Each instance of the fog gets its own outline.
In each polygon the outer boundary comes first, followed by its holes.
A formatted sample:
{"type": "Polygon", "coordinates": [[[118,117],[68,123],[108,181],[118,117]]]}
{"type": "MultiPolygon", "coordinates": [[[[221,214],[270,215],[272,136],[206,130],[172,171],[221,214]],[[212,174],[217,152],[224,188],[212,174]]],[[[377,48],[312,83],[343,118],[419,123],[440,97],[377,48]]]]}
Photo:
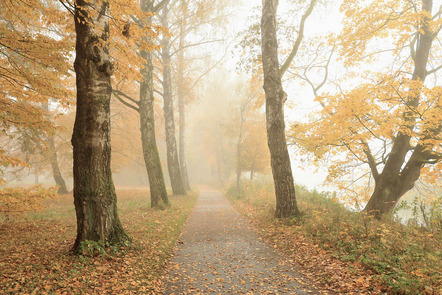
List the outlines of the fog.
{"type": "MultiPolygon", "coordinates": [[[[237,154],[239,134],[245,133],[254,144],[243,147],[251,157],[256,156],[262,160],[258,167],[241,168],[242,179],[262,179],[271,180],[271,173],[268,150],[260,150],[260,154],[253,154],[261,146],[266,147],[265,137],[260,136],[265,132],[264,99],[262,81],[253,82],[253,61],[260,58],[260,46],[252,41],[260,39],[259,32],[253,30],[253,24],[260,24],[260,7],[253,1],[225,1],[211,13],[206,14],[207,22],[190,31],[185,40],[185,47],[182,51],[183,66],[172,60],[173,98],[175,110],[176,137],[179,144],[179,130],[178,97],[185,99],[185,150],[190,183],[195,186],[201,183],[226,187],[234,183],[237,172],[237,154]],[[241,115],[241,107],[251,95],[253,100],[241,115]],[[178,69],[181,65],[186,69],[179,82],[178,69]],[[244,40],[251,42],[248,47],[243,45],[244,40]],[[244,131],[239,130],[241,124],[245,124],[244,131]]],[[[111,107],[112,171],[116,188],[149,186],[142,150],[139,118],[135,112],[113,97],[111,107]]],[[[324,73],[319,70],[312,72],[312,81],[303,81],[298,78],[313,52],[306,44],[287,78],[283,78],[283,85],[288,97],[285,107],[286,131],[299,123],[309,122],[312,112],[322,110],[309,83],[319,84],[324,73]]],[[[295,182],[308,188],[323,191],[338,191],[338,186],[333,183],[324,184],[332,161],[313,162],[309,156],[288,138],[291,163],[295,182]]],[[[8,168],[3,176],[9,186],[39,184],[54,185],[50,162],[45,153],[47,148],[40,146],[32,151],[25,151],[22,156],[29,162],[30,167],[8,168]]],[[[70,142],[76,109],[62,109],[54,102],[49,107],[59,113],[55,120],[59,128],[54,136],[61,172],[67,183],[69,190],[72,190],[72,148],[70,142]]],[[[326,40],[328,34],[341,32],[343,15],[340,11],[340,5],[332,1],[319,7],[312,15],[306,26],[305,41],[313,43],[326,40]]],[[[281,28],[292,28],[288,31],[282,31],[279,37],[280,63],[284,60],[294,40],[298,19],[304,7],[293,6],[293,1],[281,1],[279,8],[281,28]]],[[[166,185],[170,186],[167,163],[165,125],[162,94],[161,77],[155,79],[155,122],[157,143],[166,185]]],[[[337,86],[339,79],[349,71],[338,58],[332,57],[330,63],[331,71],[321,93],[336,92],[339,87],[348,87],[365,82],[359,77],[348,80],[337,86]]],[[[373,188],[369,178],[357,181],[368,169],[355,167],[344,179],[348,183],[364,184],[369,191],[373,188]]],[[[391,55],[364,66],[359,70],[373,69],[380,70],[391,55]]],[[[178,51],[177,34],[172,24],[172,50],[178,51]]],[[[20,144],[17,138],[4,143],[15,153],[14,146],[20,144]]],[[[332,160],[345,159],[345,155],[337,153],[332,160]]],[[[161,63],[159,51],[155,53],[156,63],[161,63]]],[[[438,84],[435,76],[429,78],[432,84],[438,84]]],[[[139,97],[139,90],[134,90],[132,96],[139,97]]],[[[410,195],[418,193],[416,188],[410,195]]],[[[374,46],[381,46],[377,40],[374,46]]]]}

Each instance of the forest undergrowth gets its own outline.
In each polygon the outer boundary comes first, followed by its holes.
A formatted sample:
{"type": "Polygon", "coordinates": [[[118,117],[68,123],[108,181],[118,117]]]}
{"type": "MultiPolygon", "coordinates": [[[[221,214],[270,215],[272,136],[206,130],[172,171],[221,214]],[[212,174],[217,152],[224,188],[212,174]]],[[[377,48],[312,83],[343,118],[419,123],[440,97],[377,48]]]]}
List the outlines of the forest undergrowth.
{"type": "Polygon", "coordinates": [[[194,192],[184,196],[170,196],[171,206],[162,210],[150,208],[148,190],[142,189],[117,190],[119,215],[125,229],[133,240],[130,244],[106,248],[96,242],[83,243],[81,255],[76,256],[69,253],[75,238],[76,230],[75,213],[71,194],[62,195],[55,200],[51,200],[47,208],[37,213],[28,213],[22,216],[7,220],[4,218],[0,220],[0,294],[142,294],[154,293],[161,288],[161,282],[159,278],[165,262],[171,254],[182,227],[196,200],[198,194],[194,192]]]}
{"type": "Polygon", "coordinates": [[[331,194],[307,190],[303,187],[297,187],[297,200],[302,213],[301,218],[279,219],[274,218],[275,206],[274,190],[272,184],[255,183],[243,185],[241,193],[233,186],[228,191],[229,199],[239,211],[254,223],[264,240],[277,250],[289,256],[295,265],[299,265],[306,275],[317,279],[319,283],[338,293],[365,294],[442,294],[442,247],[440,242],[442,238],[441,223],[430,229],[411,222],[406,226],[398,222],[391,216],[379,221],[357,212],[352,212],[339,203],[331,194]]]}

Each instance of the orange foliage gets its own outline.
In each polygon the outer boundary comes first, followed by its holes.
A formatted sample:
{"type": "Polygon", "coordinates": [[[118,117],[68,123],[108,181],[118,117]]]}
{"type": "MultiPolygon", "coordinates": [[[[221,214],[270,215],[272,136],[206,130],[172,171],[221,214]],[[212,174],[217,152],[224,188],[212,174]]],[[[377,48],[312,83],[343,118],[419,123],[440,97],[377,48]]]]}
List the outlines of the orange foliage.
{"type": "Polygon", "coordinates": [[[25,212],[30,211],[36,211],[40,210],[44,208],[42,201],[49,198],[55,198],[57,195],[56,188],[47,189],[39,185],[28,188],[5,188],[0,191],[0,212],[7,216],[19,215],[25,212]]]}
{"type": "MultiPolygon", "coordinates": [[[[45,112],[40,108],[40,104],[51,100],[63,107],[68,107],[73,104],[73,92],[69,85],[69,73],[71,53],[74,47],[73,26],[70,18],[59,2],[33,1],[23,0],[25,1],[0,1],[0,119],[1,135],[12,137],[18,133],[29,128],[45,133],[52,132],[53,125],[46,116],[45,112]]],[[[9,155],[2,149],[0,152],[2,159],[1,163],[2,167],[25,165],[23,161],[9,155]]]]}
{"type": "MultiPolygon", "coordinates": [[[[335,38],[339,51],[339,58],[352,73],[348,73],[343,77],[336,93],[324,93],[314,100],[321,102],[322,110],[311,115],[309,123],[298,123],[291,127],[289,133],[304,150],[312,153],[315,160],[333,160],[329,168],[328,182],[344,181],[346,184],[340,187],[355,194],[355,188],[349,188],[349,174],[354,173],[354,177],[369,181],[370,172],[374,178],[372,166],[376,166],[381,171],[388,159],[396,137],[400,134],[411,135],[409,151],[410,155],[416,146],[422,146],[431,157],[425,160],[427,165],[422,171],[426,179],[433,182],[442,175],[439,168],[442,151],[442,140],[440,132],[442,119],[442,88],[436,84],[438,64],[442,55],[439,44],[433,42],[427,69],[429,76],[424,83],[411,75],[415,67],[416,40],[423,31],[421,27],[426,24],[431,34],[439,34],[442,22],[440,16],[433,19],[423,10],[421,1],[405,1],[365,1],[345,0],[341,8],[345,15],[343,31],[335,38]],[[388,57],[390,62],[378,72],[360,70],[365,66],[379,67],[381,62],[383,66],[388,57]],[[417,97],[419,102],[413,105],[409,102],[417,97]],[[345,85],[357,85],[347,90],[345,85]]],[[[357,189],[359,195],[367,196],[366,187],[357,189]]],[[[410,156],[403,161],[405,165],[410,156]]]]}

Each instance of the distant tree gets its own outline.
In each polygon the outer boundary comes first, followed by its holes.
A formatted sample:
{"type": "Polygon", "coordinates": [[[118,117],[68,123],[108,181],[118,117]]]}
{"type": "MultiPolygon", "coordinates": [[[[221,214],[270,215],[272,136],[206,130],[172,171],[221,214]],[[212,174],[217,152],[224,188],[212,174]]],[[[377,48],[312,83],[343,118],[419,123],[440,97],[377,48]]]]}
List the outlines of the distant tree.
{"type": "Polygon", "coordinates": [[[172,58],[177,57],[171,61],[174,61],[176,71],[175,76],[176,93],[179,119],[178,120],[178,148],[180,167],[183,179],[186,189],[190,189],[190,184],[187,166],[187,144],[186,140],[187,124],[187,116],[188,108],[191,103],[199,98],[195,91],[195,87],[220,63],[223,57],[217,61],[211,61],[209,56],[204,56],[204,50],[195,50],[210,44],[223,41],[223,33],[228,15],[227,11],[235,2],[231,0],[218,1],[216,0],[180,0],[171,2],[171,15],[171,25],[177,28],[173,30],[174,38],[171,39],[172,58]],[[209,39],[206,32],[208,29],[211,33],[209,39]]]}
{"type": "MultiPolygon", "coordinates": [[[[47,134],[45,141],[47,145],[47,151],[42,154],[47,154],[52,170],[52,174],[56,184],[58,187],[57,194],[64,194],[68,192],[65,181],[61,173],[58,157],[55,144],[54,135],[56,134],[47,134]]],[[[42,104],[43,109],[47,112],[47,116],[51,117],[49,110],[49,104],[50,103],[46,102],[42,104]]]]}
{"type": "Polygon", "coordinates": [[[243,141],[241,168],[242,171],[246,171],[250,173],[250,182],[252,182],[256,173],[260,173],[267,174],[271,172],[270,167],[270,155],[266,140],[267,133],[266,135],[265,117],[260,114],[254,114],[247,122],[245,127],[247,131],[243,141]]]}
{"type": "Polygon", "coordinates": [[[249,84],[239,80],[235,93],[239,100],[239,109],[236,103],[232,111],[233,117],[226,120],[228,122],[223,125],[226,130],[226,134],[236,140],[236,185],[239,190],[241,189],[241,177],[243,172],[250,172],[250,181],[252,181],[255,172],[265,172],[269,167],[270,162],[268,149],[266,141],[265,118],[260,113],[257,107],[261,107],[260,96],[262,90],[255,87],[254,80],[249,84]]]}
{"type": "Polygon", "coordinates": [[[122,226],[118,216],[116,204],[117,200],[110,167],[111,148],[110,143],[110,100],[112,92],[111,79],[113,72],[113,66],[109,54],[109,18],[107,14],[109,10],[109,1],[90,1],[76,0],[75,5],[76,56],[74,66],[76,73],[77,97],[77,110],[72,139],[74,162],[74,202],[77,219],[77,237],[73,248],[73,252],[78,252],[82,242],[89,240],[100,242],[104,245],[114,245],[124,242],[129,239],[122,226]]]}

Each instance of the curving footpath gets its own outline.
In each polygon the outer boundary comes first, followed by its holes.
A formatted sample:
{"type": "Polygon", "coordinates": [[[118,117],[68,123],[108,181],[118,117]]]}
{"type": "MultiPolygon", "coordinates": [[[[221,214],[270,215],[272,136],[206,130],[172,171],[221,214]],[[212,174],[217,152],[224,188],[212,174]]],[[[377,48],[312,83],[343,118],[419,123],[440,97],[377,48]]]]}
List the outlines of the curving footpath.
{"type": "Polygon", "coordinates": [[[227,198],[217,191],[207,187],[200,187],[200,196],[184,228],[178,244],[175,256],[171,259],[165,279],[165,289],[164,294],[303,294],[328,294],[311,285],[306,278],[296,271],[287,260],[262,241],[249,223],[232,207],[227,198]]]}

